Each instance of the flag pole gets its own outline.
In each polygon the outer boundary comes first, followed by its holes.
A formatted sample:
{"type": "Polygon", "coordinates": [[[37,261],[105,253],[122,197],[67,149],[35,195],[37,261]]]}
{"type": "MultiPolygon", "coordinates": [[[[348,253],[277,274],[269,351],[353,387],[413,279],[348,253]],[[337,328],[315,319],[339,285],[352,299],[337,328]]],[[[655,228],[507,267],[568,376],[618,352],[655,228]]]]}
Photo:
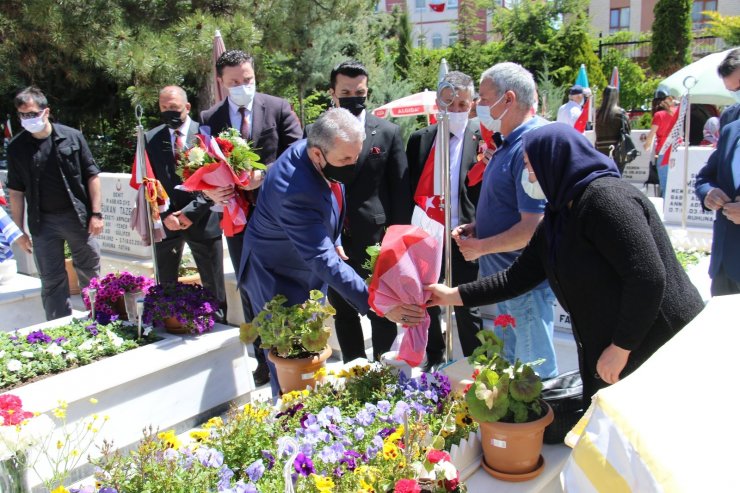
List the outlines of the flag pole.
{"type": "Polygon", "coordinates": [[[687,205],[688,199],[688,179],[689,173],[688,169],[689,161],[689,151],[690,143],[689,139],[690,131],[690,111],[691,107],[690,96],[690,90],[697,84],[697,79],[690,75],[683,79],[683,84],[687,91],[687,105],[685,114],[684,131],[684,143],[685,149],[684,158],[682,206],[682,229],[686,230],[687,224],[687,215],[688,209],[687,205]]]}
{"type": "MultiPolygon", "coordinates": [[[[443,205],[445,214],[444,247],[445,285],[451,288],[452,284],[451,225],[452,217],[450,168],[449,145],[450,136],[448,108],[456,96],[456,90],[450,82],[440,82],[437,91],[437,104],[439,108],[437,133],[438,137],[438,150],[441,161],[443,193],[443,205]],[[445,99],[444,94],[449,89],[449,99],[445,99]]],[[[452,329],[452,306],[447,304],[445,314],[446,334],[445,332],[446,360],[447,364],[452,361],[452,346],[453,342],[452,329]]]]}
{"type": "MultiPolygon", "coordinates": [[[[135,116],[138,123],[136,127],[137,139],[136,155],[137,165],[137,178],[141,178],[140,187],[145,187],[144,192],[146,195],[146,185],[143,180],[147,175],[146,168],[145,137],[144,128],[142,124],[143,113],[143,109],[141,105],[137,105],[135,109],[135,116]]],[[[159,276],[152,218],[151,204],[145,199],[147,224],[149,235],[155,280],[159,285],[159,276]]]]}

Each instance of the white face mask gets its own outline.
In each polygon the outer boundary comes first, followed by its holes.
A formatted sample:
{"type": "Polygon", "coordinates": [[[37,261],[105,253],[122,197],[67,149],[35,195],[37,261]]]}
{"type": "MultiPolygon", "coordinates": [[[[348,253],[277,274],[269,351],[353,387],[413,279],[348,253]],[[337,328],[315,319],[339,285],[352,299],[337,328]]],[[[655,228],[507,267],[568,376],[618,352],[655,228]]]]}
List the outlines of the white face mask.
{"type": "Polygon", "coordinates": [[[495,123],[493,119],[490,114],[490,107],[477,104],[476,109],[476,113],[481,123],[488,129],[492,131],[498,131],[498,129],[494,129],[495,123]]]}
{"type": "Polygon", "coordinates": [[[256,90],[256,86],[254,83],[249,85],[242,85],[229,88],[229,97],[232,101],[232,102],[238,106],[249,106],[254,97],[256,90]]]}
{"type": "Polygon", "coordinates": [[[528,169],[524,168],[522,173],[521,180],[521,184],[526,194],[533,199],[538,200],[545,200],[546,197],[538,181],[536,181],[533,183],[529,181],[529,174],[528,169]]]}
{"type": "Polygon", "coordinates": [[[450,132],[456,136],[460,137],[463,135],[468,123],[468,112],[448,112],[449,120],[449,126],[450,132]]]}
{"type": "Polygon", "coordinates": [[[740,103],[740,89],[739,89],[735,91],[732,91],[734,97],[737,103],[740,103]]]}
{"type": "Polygon", "coordinates": [[[26,119],[21,119],[21,124],[24,129],[31,133],[37,133],[43,131],[47,123],[44,120],[44,116],[43,114],[37,117],[26,119]]]}

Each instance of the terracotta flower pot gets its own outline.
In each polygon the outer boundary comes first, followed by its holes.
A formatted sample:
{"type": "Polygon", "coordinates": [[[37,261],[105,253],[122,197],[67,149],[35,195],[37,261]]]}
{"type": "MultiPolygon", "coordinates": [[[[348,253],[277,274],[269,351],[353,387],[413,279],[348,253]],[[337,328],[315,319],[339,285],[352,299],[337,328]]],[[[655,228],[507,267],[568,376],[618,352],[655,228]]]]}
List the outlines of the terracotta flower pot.
{"type": "Polygon", "coordinates": [[[72,261],[71,259],[65,259],[65,267],[67,274],[68,278],[68,282],[70,295],[76,295],[80,294],[81,290],[80,290],[78,277],[72,261]]]}
{"type": "Polygon", "coordinates": [[[174,317],[169,317],[164,321],[165,329],[168,333],[182,335],[180,334],[185,334],[189,333],[189,330],[183,326],[181,322],[176,317],[172,316],[174,317]]]}
{"type": "Polygon", "coordinates": [[[178,277],[178,281],[179,283],[188,284],[195,284],[202,285],[202,283],[201,278],[199,273],[194,273],[196,274],[192,274],[178,277]]]}
{"type": "Polygon", "coordinates": [[[322,352],[312,357],[291,359],[279,357],[273,348],[268,354],[268,358],[275,366],[277,370],[277,376],[282,392],[285,393],[297,390],[303,390],[308,386],[315,386],[316,382],[314,376],[315,372],[321,368],[325,367],[325,361],[332,355],[332,350],[330,346],[326,346],[322,352]]]}
{"type": "Polygon", "coordinates": [[[523,481],[531,479],[540,474],[544,468],[544,462],[540,455],[542,450],[544,429],[554,420],[554,414],[549,405],[543,401],[547,409],[547,413],[541,418],[532,422],[522,423],[479,422],[484,457],[482,465],[487,472],[496,478],[509,481],[523,481]]]}
{"type": "Polygon", "coordinates": [[[118,298],[112,304],[114,309],[118,315],[119,320],[128,321],[128,316],[125,305],[125,300],[123,296],[118,298]]]}

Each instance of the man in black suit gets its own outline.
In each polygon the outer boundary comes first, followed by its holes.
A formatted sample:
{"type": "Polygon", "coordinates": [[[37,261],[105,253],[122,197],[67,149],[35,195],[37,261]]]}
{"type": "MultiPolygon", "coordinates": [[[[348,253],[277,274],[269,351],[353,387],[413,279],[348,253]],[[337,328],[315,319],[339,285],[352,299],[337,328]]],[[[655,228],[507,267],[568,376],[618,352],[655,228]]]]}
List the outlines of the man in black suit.
{"type": "MultiPolygon", "coordinates": [[[[368,257],[365,248],[380,242],[387,227],[394,224],[409,224],[411,216],[411,198],[407,162],[399,126],[376,117],[365,110],[365,103],[368,91],[368,72],[361,63],[353,60],[341,63],[331,71],[329,92],[334,105],[348,110],[364,123],[366,135],[353,177],[345,183],[347,213],[342,233],[342,247],[338,248],[339,255],[364,279],[371,274],[361,267],[368,257]]],[[[333,289],[329,288],[328,299],[337,312],[335,316],[335,329],[344,362],[366,356],[360,318],[357,310],[333,289]]],[[[373,352],[376,361],[383,352],[389,351],[396,336],[396,324],[371,312],[367,315],[371,320],[373,352]]]]}
{"type": "MultiPolygon", "coordinates": [[[[473,222],[481,185],[468,186],[467,174],[477,161],[479,138],[468,121],[469,112],[473,102],[474,86],[472,78],[460,72],[451,72],[446,75],[444,80],[454,86],[457,94],[448,108],[450,125],[450,155],[452,219],[452,227],[473,222]]],[[[412,191],[416,189],[427,160],[433,167],[433,158],[432,154],[438,127],[434,124],[413,133],[410,137],[406,149],[412,191]]],[[[455,311],[459,337],[464,355],[469,356],[479,344],[475,334],[482,328],[479,308],[457,307],[455,311]]],[[[423,369],[428,372],[443,361],[445,345],[442,335],[440,320],[441,311],[439,307],[430,307],[428,311],[431,319],[427,349],[427,361],[423,369]]],[[[475,281],[478,276],[478,265],[475,261],[469,262],[464,259],[456,243],[452,241],[452,285],[475,281]]]]}
{"type": "Polygon", "coordinates": [[[733,122],[740,118],[740,48],[731,51],[720,64],[717,70],[727,90],[733,94],[738,102],[725,108],[720,116],[720,131],[724,126],[733,122]]]}
{"type": "MultiPolygon", "coordinates": [[[[216,136],[225,129],[232,128],[240,130],[242,137],[249,141],[263,164],[271,164],[294,142],[302,137],[300,122],[286,100],[256,91],[255,75],[253,58],[241,50],[230,50],[222,54],[216,62],[217,75],[221,83],[229,92],[229,96],[209,109],[200,113],[200,125],[209,127],[211,135],[216,136]]],[[[243,245],[244,231],[232,237],[226,238],[235,275],[239,275],[243,245]]],[[[269,381],[269,371],[258,340],[254,345],[258,366],[253,375],[256,385],[263,385],[269,381]]],[[[264,178],[264,173],[256,169],[247,192],[238,189],[237,193],[244,193],[251,205],[250,214],[254,209],[258,195],[257,190],[264,178]]],[[[228,199],[234,192],[233,187],[223,187],[204,194],[217,203],[228,199]]],[[[245,320],[250,322],[253,317],[251,306],[244,291],[240,290],[245,320]]]]}
{"type": "Polygon", "coordinates": [[[160,117],[164,123],[145,133],[146,149],[155,176],[162,184],[170,199],[170,208],[161,214],[166,234],[165,239],[155,245],[160,282],[173,282],[177,280],[184,244],[187,242],[199,271],[203,286],[214,294],[219,302],[220,312],[216,318],[220,323],[225,319],[226,303],[223,268],[223,248],[218,214],[212,212],[210,203],[199,194],[175,189],[182,181],[176,173],[178,155],[194,144],[199,128],[198,123],[192,121],[188,114],[191,107],[185,91],[177,86],[167,86],[159,92],[160,117]]]}

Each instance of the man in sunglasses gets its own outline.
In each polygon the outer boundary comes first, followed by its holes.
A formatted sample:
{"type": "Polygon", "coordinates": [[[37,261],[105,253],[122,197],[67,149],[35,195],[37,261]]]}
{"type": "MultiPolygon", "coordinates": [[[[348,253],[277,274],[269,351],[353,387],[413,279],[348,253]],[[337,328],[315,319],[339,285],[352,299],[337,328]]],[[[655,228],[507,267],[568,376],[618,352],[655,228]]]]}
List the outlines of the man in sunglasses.
{"type": "Polygon", "coordinates": [[[81,287],[86,287],[92,278],[100,273],[100,248],[95,236],[101,234],[104,226],[101,205],[100,173],[81,131],[59,124],[52,124],[49,119],[50,109],[45,95],[37,87],[28,87],[16,95],[14,102],[23,130],[8,145],[8,185],[13,221],[24,230],[26,205],[28,210],[27,223],[32,239],[32,249],[42,284],[42,301],[47,319],[51,320],[72,314],[68,280],[64,263],[64,242],[69,245],[81,287]]]}

